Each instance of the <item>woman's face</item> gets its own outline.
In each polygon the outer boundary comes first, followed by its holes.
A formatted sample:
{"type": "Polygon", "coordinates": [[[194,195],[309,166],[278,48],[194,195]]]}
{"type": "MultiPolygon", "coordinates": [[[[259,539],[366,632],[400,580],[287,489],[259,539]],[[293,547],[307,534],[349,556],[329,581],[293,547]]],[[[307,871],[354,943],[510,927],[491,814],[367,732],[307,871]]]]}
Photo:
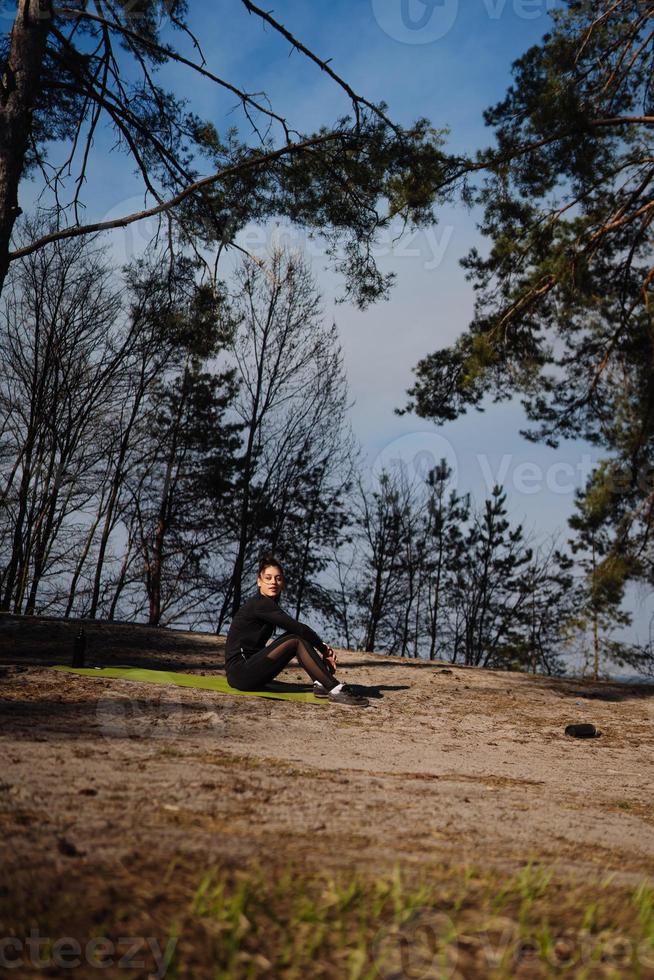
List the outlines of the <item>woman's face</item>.
{"type": "Polygon", "coordinates": [[[262,595],[274,598],[281,594],[284,586],[284,582],[283,573],[279,567],[273,565],[269,565],[264,568],[257,578],[257,583],[259,590],[262,595]]]}

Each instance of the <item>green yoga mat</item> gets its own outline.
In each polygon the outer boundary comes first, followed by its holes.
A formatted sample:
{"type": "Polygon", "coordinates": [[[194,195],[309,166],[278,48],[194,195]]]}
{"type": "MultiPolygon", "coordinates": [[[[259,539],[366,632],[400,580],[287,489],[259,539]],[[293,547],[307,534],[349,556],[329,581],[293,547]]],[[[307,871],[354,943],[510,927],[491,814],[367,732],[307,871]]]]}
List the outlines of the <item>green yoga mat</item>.
{"type": "Polygon", "coordinates": [[[309,691],[288,691],[288,685],[278,682],[271,682],[270,687],[260,691],[241,691],[231,687],[224,676],[205,676],[168,671],[128,667],[76,668],[58,664],[52,668],[58,671],[92,677],[102,677],[156,684],[166,684],[205,690],[240,696],[251,696],[312,703],[313,704],[327,704],[327,699],[318,699],[309,691]]]}

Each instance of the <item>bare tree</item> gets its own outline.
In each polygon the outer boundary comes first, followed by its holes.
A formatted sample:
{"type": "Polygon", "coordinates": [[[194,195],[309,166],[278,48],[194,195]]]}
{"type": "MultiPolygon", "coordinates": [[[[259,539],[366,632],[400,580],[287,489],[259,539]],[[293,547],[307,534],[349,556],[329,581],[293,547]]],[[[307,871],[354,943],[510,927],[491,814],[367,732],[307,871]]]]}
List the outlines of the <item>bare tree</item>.
{"type": "Polygon", "coordinates": [[[348,540],[332,547],[331,558],[329,566],[330,578],[335,584],[328,588],[327,594],[328,598],[324,611],[329,622],[335,625],[347,649],[352,649],[354,642],[354,631],[356,623],[356,603],[355,582],[357,559],[356,551],[352,546],[352,542],[348,540]]]}
{"type": "MultiPolygon", "coordinates": [[[[128,510],[132,491],[127,485],[128,476],[146,454],[150,431],[147,416],[148,401],[154,387],[166,373],[177,352],[175,320],[179,304],[179,293],[190,287],[188,268],[179,282],[179,270],[170,269],[162,276],[157,255],[148,255],[126,271],[126,284],[130,301],[129,320],[129,333],[132,343],[121,369],[121,399],[108,422],[104,457],[105,469],[95,521],[89,532],[89,543],[99,533],[90,589],[90,603],[85,613],[93,619],[100,608],[101,590],[111,538],[128,510]]],[[[69,609],[75,593],[71,587],[69,609]]]]}
{"type": "Polygon", "coordinates": [[[221,609],[218,616],[218,626],[241,605],[244,575],[250,572],[258,554],[267,547],[286,553],[296,576],[289,584],[298,609],[303,606],[314,574],[328,563],[326,538],[333,538],[342,522],[342,490],[351,477],[351,443],[344,426],[347,392],[336,328],[323,326],[320,299],[308,267],[300,256],[277,249],[265,265],[246,259],[237,274],[238,290],[232,305],[232,315],[239,325],[232,350],[241,387],[236,409],[243,426],[243,448],[235,529],[235,551],[221,609]],[[325,558],[323,566],[317,554],[322,548],[325,558]]]}
{"type": "MultiPolygon", "coordinates": [[[[173,526],[183,510],[187,529],[195,503],[179,488],[202,482],[195,471],[189,475],[190,446],[206,456],[221,442],[227,444],[234,427],[222,426],[219,389],[225,378],[202,376],[197,366],[199,354],[212,355],[223,338],[219,293],[207,286],[197,287],[194,264],[184,260],[163,268],[156,256],[147,257],[125,272],[129,309],[119,297],[119,285],[101,250],[78,239],[54,243],[13,265],[1,320],[0,435],[1,552],[0,581],[3,607],[31,613],[47,607],[94,617],[100,613],[113,615],[127,588],[131,612],[139,611],[135,594],[146,585],[151,622],[159,622],[163,611],[162,588],[165,581],[170,605],[181,590],[169,587],[170,554],[163,555],[173,526]],[[150,533],[153,499],[157,493],[155,532],[150,533]]],[[[179,551],[190,568],[200,551],[182,534],[179,551]]],[[[211,494],[198,491],[198,510],[211,494]]]]}
{"type": "Polygon", "coordinates": [[[1,321],[3,340],[0,350],[0,409],[3,455],[8,464],[1,475],[4,566],[0,574],[2,608],[33,613],[43,580],[68,567],[73,547],[84,521],[81,515],[96,493],[95,474],[104,453],[104,423],[108,404],[118,396],[125,343],[109,341],[121,304],[109,282],[109,270],[100,248],[87,249],[79,241],[58,243],[15,264],[1,321]],[[66,525],[66,540],[60,535],[66,525]]]}

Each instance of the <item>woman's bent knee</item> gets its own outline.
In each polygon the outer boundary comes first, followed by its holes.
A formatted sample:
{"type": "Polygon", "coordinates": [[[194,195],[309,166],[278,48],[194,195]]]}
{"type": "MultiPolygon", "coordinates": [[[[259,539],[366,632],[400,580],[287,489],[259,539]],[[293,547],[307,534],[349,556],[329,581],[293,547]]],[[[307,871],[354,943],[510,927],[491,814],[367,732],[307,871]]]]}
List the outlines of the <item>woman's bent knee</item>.
{"type": "Polygon", "coordinates": [[[301,642],[301,638],[298,634],[286,633],[279,637],[265,649],[270,651],[271,653],[279,649],[297,651],[301,642]]]}

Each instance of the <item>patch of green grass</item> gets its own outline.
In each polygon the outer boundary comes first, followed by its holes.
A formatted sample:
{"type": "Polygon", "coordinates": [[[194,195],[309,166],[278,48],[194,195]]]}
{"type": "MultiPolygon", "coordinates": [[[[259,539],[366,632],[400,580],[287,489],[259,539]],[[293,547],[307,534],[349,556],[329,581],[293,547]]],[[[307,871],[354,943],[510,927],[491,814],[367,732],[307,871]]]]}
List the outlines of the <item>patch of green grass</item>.
{"type": "Polygon", "coordinates": [[[404,980],[409,977],[483,977],[489,980],[511,980],[516,976],[594,978],[623,976],[646,977],[654,963],[654,891],[646,882],[631,891],[608,881],[596,886],[556,878],[552,870],[531,862],[510,877],[474,868],[434,868],[420,876],[407,877],[397,866],[393,874],[377,877],[345,872],[312,874],[291,864],[275,871],[256,864],[241,870],[212,867],[201,876],[186,913],[170,924],[169,935],[179,938],[169,977],[189,978],[199,976],[224,980],[267,978],[301,980],[310,977],[352,980],[404,980]]]}
{"type": "Polygon", "coordinates": [[[644,938],[648,938],[654,948],[654,889],[650,884],[643,882],[638,887],[632,895],[632,904],[637,912],[644,938]]]}

